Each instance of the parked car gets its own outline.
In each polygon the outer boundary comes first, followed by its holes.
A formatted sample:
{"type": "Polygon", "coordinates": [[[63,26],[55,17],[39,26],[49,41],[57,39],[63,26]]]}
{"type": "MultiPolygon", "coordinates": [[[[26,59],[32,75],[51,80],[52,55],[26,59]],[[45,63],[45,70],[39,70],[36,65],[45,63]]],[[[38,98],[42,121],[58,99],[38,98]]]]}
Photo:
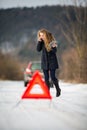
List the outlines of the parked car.
{"type": "MultiPolygon", "coordinates": [[[[44,75],[41,69],[41,62],[39,61],[32,61],[31,63],[30,61],[27,67],[24,72],[24,86],[26,87],[28,83],[29,83],[32,78],[33,75],[36,70],[40,70],[39,71],[44,81],[44,75]]],[[[51,80],[50,81],[50,87],[53,87],[53,84],[51,80]]]]}
{"type": "Polygon", "coordinates": [[[27,67],[24,72],[24,86],[28,86],[27,85],[30,81],[32,78],[33,73],[37,70],[39,70],[40,73],[43,78],[43,73],[41,69],[41,63],[38,61],[32,61],[34,62],[29,62],[28,66],[27,67]]]}

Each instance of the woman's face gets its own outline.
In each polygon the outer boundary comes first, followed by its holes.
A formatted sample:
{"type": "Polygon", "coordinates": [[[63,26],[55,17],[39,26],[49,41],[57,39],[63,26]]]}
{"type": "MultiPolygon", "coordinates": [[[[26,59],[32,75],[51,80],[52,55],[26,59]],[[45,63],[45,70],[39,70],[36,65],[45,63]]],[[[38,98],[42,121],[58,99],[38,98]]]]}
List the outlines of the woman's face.
{"type": "Polygon", "coordinates": [[[39,37],[40,39],[44,40],[45,38],[45,37],[44,33],[40,32],[39,37]]]}

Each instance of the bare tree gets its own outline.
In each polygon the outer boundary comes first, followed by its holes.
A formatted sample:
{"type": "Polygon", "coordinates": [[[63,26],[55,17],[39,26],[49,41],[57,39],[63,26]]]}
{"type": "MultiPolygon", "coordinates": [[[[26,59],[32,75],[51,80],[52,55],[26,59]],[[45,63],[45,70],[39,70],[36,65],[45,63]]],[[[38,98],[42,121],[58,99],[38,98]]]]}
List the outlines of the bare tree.
{"type": "Polygon", "coordinates": [[[64,19],[61,20],[62,26],[62,31],[67,40],[71,45],[72,43],[73,48],[75,48],[77,52],[78,56],[79,63],[78,66],[78,76],[79,80],[83,82],[87,82],[87,1],[85,0],[73,0],[73,6],[66,7],[65,5],[65,15],[64,19]]]}

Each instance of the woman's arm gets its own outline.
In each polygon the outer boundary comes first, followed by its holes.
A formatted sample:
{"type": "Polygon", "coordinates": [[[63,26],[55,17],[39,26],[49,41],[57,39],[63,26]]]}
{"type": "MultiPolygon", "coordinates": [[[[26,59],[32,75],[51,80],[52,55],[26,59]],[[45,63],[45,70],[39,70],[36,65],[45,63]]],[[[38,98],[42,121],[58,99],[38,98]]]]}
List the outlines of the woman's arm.
{"type": "Polygon", "coordinates": [[[52,41],[50,44],[51,46],[51,50],[52,48],[51,52],[56,53],[57,51],[57,46],[56,41],[52,41]]]}
{"type": "Polygon", "coordinates": [[[43,41],[38,41],[37,46],[37,51],[41,51],[44,43],[43,41]]]}

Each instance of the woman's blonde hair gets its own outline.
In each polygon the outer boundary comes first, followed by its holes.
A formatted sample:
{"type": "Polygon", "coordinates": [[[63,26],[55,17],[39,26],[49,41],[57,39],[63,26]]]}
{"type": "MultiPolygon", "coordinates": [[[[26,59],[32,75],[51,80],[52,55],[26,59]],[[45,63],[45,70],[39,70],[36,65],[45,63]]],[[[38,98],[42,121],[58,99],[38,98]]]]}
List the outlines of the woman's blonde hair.
{"type": "Polygon", "coordinates": [[[50,49],[52,49],[50,45],[49,46],[50,42],[51,42],[55,40],[54,36],[51,34],[53,33],[51,33],[45,29],[42,29],[38,31],[37,37],[39,38],[40,37],[40,33],[43,33],[45,37],[44,41],[45,45],[45,47],[48,52],[52,50],[50,49]]]}

